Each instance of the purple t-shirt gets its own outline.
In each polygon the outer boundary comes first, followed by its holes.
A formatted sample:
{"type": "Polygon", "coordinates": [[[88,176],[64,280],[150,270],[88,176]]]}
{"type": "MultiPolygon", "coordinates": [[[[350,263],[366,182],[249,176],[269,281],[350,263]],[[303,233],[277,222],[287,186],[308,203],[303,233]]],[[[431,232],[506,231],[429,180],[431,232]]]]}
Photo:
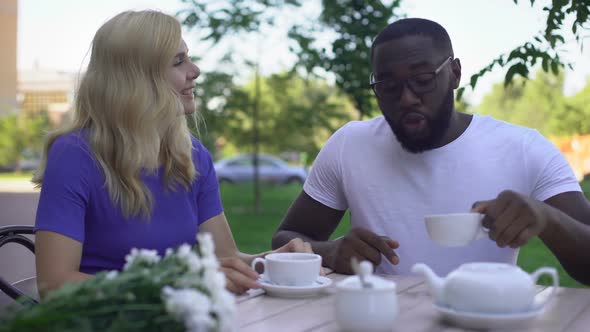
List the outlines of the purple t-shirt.
{"type": "Polygon", "coordinates": [[[36,230],[52,231],[81,242],[83,246],[80,268],[81,272],[93,274],[105,270],[120,270],[125,263],[124,258],[132,248],[156,249],[162,256],[167,248],[174,248],[184,243],[195,245],[199,225],[223,211],[216,175],[210,153],[206,149],[197,139],[192,138],[193,148],[193,161],[199,174],[188,191],[178,184],[176,191],[169,190],[163,183],[161,169],[154,173],[142,173],[141,178],[150,190],[153,198],[153,213],[147,220],[141,217],[124,218],[120,207],[111,201],[105,182],[104,174],[93,154],[83,132],[81,131],[63,135],[54,142],[49,151],[36,217],[36,230]]]}

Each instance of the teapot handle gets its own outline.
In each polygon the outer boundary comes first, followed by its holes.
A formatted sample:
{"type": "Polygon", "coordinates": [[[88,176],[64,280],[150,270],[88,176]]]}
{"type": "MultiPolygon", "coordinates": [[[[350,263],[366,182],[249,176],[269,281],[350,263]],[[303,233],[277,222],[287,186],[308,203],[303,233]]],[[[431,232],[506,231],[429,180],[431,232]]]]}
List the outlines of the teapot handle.
{"type": "Polygon", "coordinates": [[[541,275],[546,274],[550,275],[552,279],[552,288],[547,296],[543,299],[539,301],[535,301],[533,305],[533,310],[541,309],[554,295],[558,287],[558,276],[557,272],[555,268],[543,267],[536,270],[531,276],[535,285],[538,279],[541,275]]]}

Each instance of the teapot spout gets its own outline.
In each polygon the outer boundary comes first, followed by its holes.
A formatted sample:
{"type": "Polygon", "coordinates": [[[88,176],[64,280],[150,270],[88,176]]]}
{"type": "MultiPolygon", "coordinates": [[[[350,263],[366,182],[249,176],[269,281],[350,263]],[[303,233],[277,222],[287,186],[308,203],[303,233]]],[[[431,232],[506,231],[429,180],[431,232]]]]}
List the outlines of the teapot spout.
{"type": "Polygon", "coordinates": [[[437,275],[425,264],[421,263],[416,263],[412,268],[412,272],[423,275],[425,277],[431,291],[431,293],[436,303],[440,305],[444,305],[445,303],[443,296],[444,282],[445,280],[437,275]]]}

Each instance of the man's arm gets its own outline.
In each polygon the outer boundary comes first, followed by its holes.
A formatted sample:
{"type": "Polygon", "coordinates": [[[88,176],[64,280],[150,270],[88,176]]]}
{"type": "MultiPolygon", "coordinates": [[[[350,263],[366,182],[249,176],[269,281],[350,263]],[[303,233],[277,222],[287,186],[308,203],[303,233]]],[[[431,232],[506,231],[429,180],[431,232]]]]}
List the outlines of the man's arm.
{"type": "Polygon", "coordinates": [[[313,251],[323,257],[323,265],[328,267],[337,272],[353,274],[349,261],[352,256],[369,260],[376,266],[380,263],[382,253],[392,263],[396,264],[400,261],[393,250],[400,245],[396,242],[386,237],[382,237],[364,229],[354,229],[343,237],[330,242],[329,238],[340,222],[345,212],[340,210],[333,209],[315,200],[306,193],[302,191],[290,208],[281,224],[272,239],[272,247],[276,249],[294,238],[299,238],[311,244],[313,251]]]}
{"type": "Polygon", "coordinates": [[[533,199],[512,191],[503,191],[495,200],[477,203],[474,210],[485,214],[483,224],[490,229],[489,236],[501,247],[509,246],[515,248],[525,245],[532,237],[538,236],[553,253],[568,273],[575,279],[582,283],[590,285],[590,205],[581,192],[565,192],[554,196],[543,202],[533,199]]]}
{"type": "Polygon", "coordinates": [[[544,202],[555,209],[549,208],[549,220],[545,229],[539,236],[544,243],[554,254],[558,259],[566,271],[575,279],[587,285],[590,285],[590,204],[581,192],[567,192],[552,197],[544,202]]]}
{"type": "Polygon", "coordinates": [[[272,248],[276,249],[293,239],[298,237],[311,244],[314,252],[324,257],[324,265],[333,268],[328,263],[334,243],[333,241],[328,241],[330,236],[338,226],[345,212],[328,207],[311,198],[304,190],[303,190],[289,209],[281,224],[275,233],[272,240],[272,248]]]}

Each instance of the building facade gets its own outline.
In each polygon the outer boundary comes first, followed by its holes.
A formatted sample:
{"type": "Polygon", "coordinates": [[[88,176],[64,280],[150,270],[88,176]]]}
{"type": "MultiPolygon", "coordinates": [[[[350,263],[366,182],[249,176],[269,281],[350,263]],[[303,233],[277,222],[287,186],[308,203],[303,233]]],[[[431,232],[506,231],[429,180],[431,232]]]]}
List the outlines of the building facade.
{"type": "Polygon", "coordinates": [[[0,3],[0,114],[15,110],[17,106],[17,34],[17,0],[1,0],[0,3]]]}
{"type": "Polygon", "coordinates": [[[47,112],[50,120],[54,125],[59,124],[66,113],[72,108],[74,92],[78,75],[71,73],[37,68],[30,70],[23,70],[19,71],[17,91],[17,97],[19,110],[24,114],[32,116],[41,112],[47,112]]]}

